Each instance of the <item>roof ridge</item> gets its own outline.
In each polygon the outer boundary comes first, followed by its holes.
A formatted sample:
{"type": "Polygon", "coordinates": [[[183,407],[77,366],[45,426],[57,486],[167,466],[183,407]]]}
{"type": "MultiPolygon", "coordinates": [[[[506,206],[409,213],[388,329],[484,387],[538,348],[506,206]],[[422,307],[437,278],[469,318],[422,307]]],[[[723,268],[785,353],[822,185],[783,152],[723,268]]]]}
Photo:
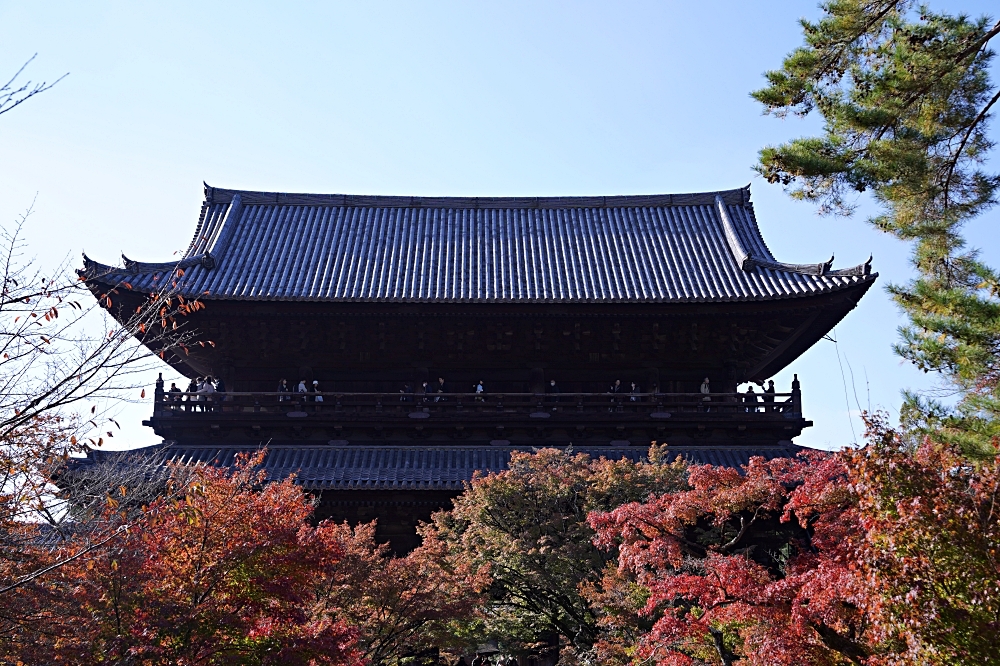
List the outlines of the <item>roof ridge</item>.
{"type": "Polygon", "coordinates": [[[243,205],[285,205],[306,206],[310,205],[397,208],[518,208],[597,208],[639,206],[669,206],[712,205],[719,196],[728,204],[744,205],[749,202],[749,185],[736,189],[694,193],[579,196],[518,197],[400,196],[269,192],[221,188],[205,185],[205,205],[229,204],[236,195],[241,198],[243,205]]]}

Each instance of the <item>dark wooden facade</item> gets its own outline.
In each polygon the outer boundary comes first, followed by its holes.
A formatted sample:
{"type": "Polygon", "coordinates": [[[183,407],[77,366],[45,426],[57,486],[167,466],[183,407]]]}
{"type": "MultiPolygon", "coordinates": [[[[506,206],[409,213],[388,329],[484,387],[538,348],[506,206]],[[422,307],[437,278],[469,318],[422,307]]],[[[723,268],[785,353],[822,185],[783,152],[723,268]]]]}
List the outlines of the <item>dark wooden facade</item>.
{"type": "Polygon", "coordinates": [[[468,304],[260,303],[208,301],[208,308],[189,317],[188,324],[215,345],[190,350],[190,356],[174,357],[172,363],[190,377],[208,375],[225,378],[227,386],[237,391],[275,391],[278,379],[320,381],[326,391],[389,392],[444,377],[453,391],[469,391],[481,379],[492,392],[541,392],[551,378],[565,391],[604,392],[615,379],[637,382],[644,391],[695,392],[706,375],[718,391],[733,391],[739,382],[763,381],[788,364],[830,330],[859,300],[869,286],[868,282],[835,293],[788,301],[709,304],[602,305],[580,304],[468,304]]]}

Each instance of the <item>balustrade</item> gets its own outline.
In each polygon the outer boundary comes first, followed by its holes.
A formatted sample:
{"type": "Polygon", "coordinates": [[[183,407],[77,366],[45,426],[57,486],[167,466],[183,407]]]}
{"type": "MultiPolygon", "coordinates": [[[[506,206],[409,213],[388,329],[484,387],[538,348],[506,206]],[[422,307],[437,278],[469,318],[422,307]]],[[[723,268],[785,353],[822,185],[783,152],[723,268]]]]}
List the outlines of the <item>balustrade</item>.
{"type": "Polygon", "coordinates": [[[520,415],[535,418],[572,418],[588,414],[631,414],[654,418],[670,418],[673,414],[745,415],[801,414],[799,391],[787,393],[756,393],[756,401],[750,402],[745,393],[641,393],[637,394],[575,393],[544,394],[526,393],[479,394],[467,393],[422,394],[367,392],[280,393],[272,392],[233,392],[204,394],[181,392],[155,392],[155,415],[181,415],[195,417],[211,414],[266,414],[336,418],[426,418],[430,416],[473,418],[477,415],[520,415]]]}

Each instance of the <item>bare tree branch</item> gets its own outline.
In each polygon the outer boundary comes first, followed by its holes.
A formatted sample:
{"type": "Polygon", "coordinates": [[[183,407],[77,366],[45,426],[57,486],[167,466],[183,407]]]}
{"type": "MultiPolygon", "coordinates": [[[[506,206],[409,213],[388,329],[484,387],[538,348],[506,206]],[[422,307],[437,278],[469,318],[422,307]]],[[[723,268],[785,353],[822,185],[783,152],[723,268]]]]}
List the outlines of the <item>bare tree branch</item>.
{"type": "Polygon", "coordinates": [[[0,87],[0,114],[7,113],[34,96],[50,89],[70,74],[64,74],[50,84],[44,81],[35,84],[30,80],[15,88],[17,80],[32,61],[37,57],[37,52],[21,66],[9,81],[0,87]]]}

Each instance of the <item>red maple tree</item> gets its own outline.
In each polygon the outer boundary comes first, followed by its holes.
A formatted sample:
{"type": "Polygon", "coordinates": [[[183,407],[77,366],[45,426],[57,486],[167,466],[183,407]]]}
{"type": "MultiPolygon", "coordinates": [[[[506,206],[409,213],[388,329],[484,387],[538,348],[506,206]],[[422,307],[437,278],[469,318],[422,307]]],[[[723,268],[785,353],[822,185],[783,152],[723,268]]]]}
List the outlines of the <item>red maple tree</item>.
{"type": "Polygon", "coordinates": [[[455,623],[470,618],[483,602],[482,592],[489,580],[486,572],[463,560],[448,557],[443,543],[429,525],[423,529],[423,542],[417,549],[402,557],[391,556],[388,545],[375,542],[375,522],[355,526],[327,522],[320,525],[311,538],[318,542],[321,551],[337,554],[323,562],[314,571],[314,604],[311,612],[313,616],[341,622],[358,630],[358,651],[372,664],[396,663],[401,659],[452,647],[467,647],[455,623]]]}
{"type": "Polygon", "coordinates": [[[846,469],[835,456],[813,455],[794,460],[752,460],[741,475],[740,470],[692,465],[688,481],[691,488],[589,516],[600,546],[619,548],[618,566],[606,572],[603,585],[588,588],[589,599],[603,609],[609,636],[598,646],[606,661],[633,655],[663,664],[732,663],[744,658],[746,663],[774,664],[837,663],[845,658],[858,662],[868,655],[864,643],[866,627],[859,597],[863,594],[856,572],[856,510],[846,489],[846,469]]]}
{"type": "Polygon", "coordinates": [[[0,659],[26,663],[257,664],[339,664],[389,663],[449,646],[465,647],[454,622],[469,617],[480,604],[487,578],[481,570],[447,557],[444,544],[428,529],[422,545],[405,557],[396,557],[374,540],[375,524],[310,523],[315,503],[290,479],[269,483],[260,469],[264,452],[239,459],[232,468],[174,466],[166,492],[147,506],[126,510],[129,488],[111,489],[100,513],[87,524],[86,540],[71,539],[51,546],[29,538],[20,550],[37,562],[62,561],[63,565],[17,589],[0,615],[8,631],[0,639],[0,659]],[[86,550],[94,542],[104,542],[100,549],[86,550]]]}
{"type": "Polygon", "coordinates": [[[686,489],[589,515],[601,547],[618,550],[618,563],[607,568],[601,581],[583,590],[600,615],[605,633],[597,648],[602,663],[629,663],[638,660],[674,665],[703,664],[998,664],[994,637],[1000,629],[1000,469],[996,459],[975,466],[951,447],[927,439],[915,447],[907,444],[877,416],[870,418],[869,444],[861,449],[828,454],[814,452],[792,460],[753,460],[742,470],[692,465],[686,489]]]}
{"type": "MultiPolygon", "coordinates": [[[[232,470],[203,466],[175,474],[173,482],[185,484],[179,497],[158,499],[143,510],[142,523],[122,532],[117,500],[111,497],[102,519],[106,529],[119,535],[104,548],[63,565],[42,582],[51,609],[44,621],[18,625],[18,635],[7,637],[8,656],[30,663],[258,664],[363,664],[356,646],[357,631],[341,622],[309,614],[315,567],[341,556],[329,543],[316,540],[307,522],[312,510],[311,502],[291,480],[266,484],[262,472],[255,470],[264,453],[240,460],[232,470]]],[[[76,546],[71,542],[54,555],[65,558],[76,546]]]]}

